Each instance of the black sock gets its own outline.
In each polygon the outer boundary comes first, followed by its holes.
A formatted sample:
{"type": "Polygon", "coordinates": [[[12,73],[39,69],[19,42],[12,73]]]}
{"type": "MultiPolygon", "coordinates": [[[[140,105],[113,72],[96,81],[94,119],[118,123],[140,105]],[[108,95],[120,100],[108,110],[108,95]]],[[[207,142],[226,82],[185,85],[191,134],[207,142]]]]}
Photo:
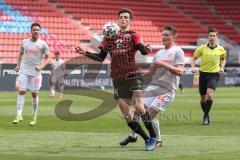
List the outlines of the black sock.
{"type": "Polygon", "coordinates": [[[182,91],[183,89],[182,84],[179,84],[179,87],[182,91]]]}
{"type": "Polygon", "coordinates": [[[145,132],[137,121],[131,121],[127,123],[130,128],[141,136],[145,141],[149,139],[149,137],[145,132]]]}
{"type": "Polygon", "coordinates": [[[209,113],[213,102],[213,100],[207,100],[205,104],[205,116],[208,116],[209,113]]]}
{"type": "Polygon", "coordinates": [[[152,123],[148,112],[146,110],[145,115],[144,113],[141,117],[144,123],[144,124],[148,130],[150,135],[151,136],[149,137],[156,138],[156,134],[152,125],[152,123]]]}
{"type": "Polygon", "coordinates": [[[205,112],[205,102],[200,101],[201,107],[204,114],[205,112]]]}

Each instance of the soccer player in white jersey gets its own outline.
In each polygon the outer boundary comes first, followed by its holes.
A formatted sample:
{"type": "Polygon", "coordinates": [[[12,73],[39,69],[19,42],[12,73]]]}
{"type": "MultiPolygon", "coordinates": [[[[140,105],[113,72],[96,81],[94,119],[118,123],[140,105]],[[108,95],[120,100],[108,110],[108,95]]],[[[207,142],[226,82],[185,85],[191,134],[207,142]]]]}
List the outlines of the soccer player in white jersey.
{"type": "Polygon", "coordinates": [[[52,61],[51,66],[50,82],[51,86],[50,90],[51,92],[50,97],[55,97],[55,85],[58,84],[60,91],[60,96],[58,97],[62,98],[63,97],[64,87],[65,68],[65,66],[64,62],[60,57],[60,52],[55,52],[55,59],[52,61]]]}
{"type": "MultiPolygon", "coordinates": [[[[184,52],[180,47],[176,46],[174,41],[177,36],[177,31],[175,27],[169,26],[164,26],[162,32],[162,42],[165,48],[157,52],[154,57],[151,65],[146,74],[152,75],[152,80],[149,84],[144,91],[144,102],[150,116],[150,120],[144,120],[151,122],[155,130],[158,141],[155,146],[162,146],[162,141],[160,133],[159,120],[158,122],[157,116],[158,112],[165,111],[168,106],[172,103],[177,89],[179,84],[180,78],[184,71],[184,52]]],[[[120,142],[120,145],[126,145],[130,142],[136,142],[137,136],[133,131],[127,138],[120,142]]]]}
{"type": "Polygon", "coordinates": [[[29,90],[32,92],[32,113],[33,117],[30,121],[30,125],[32,126],[36,124],[38,106],[39,104],[38,92],[39,92],[41,86],[42,80],[41,70],[49,63],[50,59],[49,52],[49,48],[46,42],[42,40],[39,38],[40,34],[40,31],[41,27],[39,23],[33,23],[31,26],[31,38],[25,39],[22,42],[20,49],[20,53],[18,58],[18,62],[16,68],[15,67],[16,72],[19,72],[19,76],[18,80],[19,86],[19,91],[17,101],[17,113],[16,117],[13,121],[13,124],[17,124],[21,121],[23,120],[22,115],[23,105],[24,107],[25,95],[26,91],[29,90]]]}

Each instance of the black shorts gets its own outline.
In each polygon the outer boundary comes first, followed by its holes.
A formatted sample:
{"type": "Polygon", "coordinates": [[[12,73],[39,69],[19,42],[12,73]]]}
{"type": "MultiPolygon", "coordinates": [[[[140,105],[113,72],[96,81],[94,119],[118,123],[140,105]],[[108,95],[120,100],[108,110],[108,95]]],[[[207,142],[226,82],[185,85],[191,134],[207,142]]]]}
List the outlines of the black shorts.
{"type": "Polygon", "coordinates": [[[214,73],[200,72],[199,81],[199,93],[202,95],[206,95],[207,92],[207,88],[211,88],[211,89],[215,90],[218,84],[220,78],[220,74],[218,73],[214,73]]]}
{"type": "Polygon", "coordinates": [[[116,100],[121,98],[126,99],[131,99],[133,95],[133,91],[136,90],[143,90],[143,81],[141,77],[142,76],[135,76],[137,77],[127,78],[128,79],[124,78],[115,79],[113,80],[114,92],[114,97],[116,100]]]}

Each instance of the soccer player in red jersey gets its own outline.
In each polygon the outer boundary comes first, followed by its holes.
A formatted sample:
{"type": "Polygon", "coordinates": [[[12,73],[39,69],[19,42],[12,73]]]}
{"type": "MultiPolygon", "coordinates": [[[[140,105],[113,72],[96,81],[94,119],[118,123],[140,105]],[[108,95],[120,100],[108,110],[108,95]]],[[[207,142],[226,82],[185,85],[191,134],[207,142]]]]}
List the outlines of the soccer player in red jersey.
{"type": "Polygon", "coordinates": [[[93,60],[102,62],[106,57],[108,53],[110,53],[111,59],[111,78],[113,79],[114,91],[114,96],[118,102],[121,111],[129,127],[143,138],[146,144],[145,150],[149,151],[154,149],[156,141],[156,135],[152,126],[149,116],[148,112],[145,110],[144,105],[142,86],[143,83],[140,69],[135,61],[135,55],[138,50],[140,51],[142,55],[147,55],[151,50],[150,45],[144,46],[139,35],[135,32],[130,30],[130,26],[133,15],[132,11],[126,8],[122,8],[118,13],[118,22],[120,29],[120,33],[113,38],[109,39],[105,37],[100,47],[101,51],[97,54],[91,53],[87,51],[84,51],[79,47],[76,48],[76,52],[84,55],[89,58],[93,60]],[[150,134],[150,137],[146,134],[138,122],[133,119],[133,114],[130,108],[131,99],[134,101],[135,107],[136,112],[141,115],[142,119],[144,119],[144,123],[150,134]]]}

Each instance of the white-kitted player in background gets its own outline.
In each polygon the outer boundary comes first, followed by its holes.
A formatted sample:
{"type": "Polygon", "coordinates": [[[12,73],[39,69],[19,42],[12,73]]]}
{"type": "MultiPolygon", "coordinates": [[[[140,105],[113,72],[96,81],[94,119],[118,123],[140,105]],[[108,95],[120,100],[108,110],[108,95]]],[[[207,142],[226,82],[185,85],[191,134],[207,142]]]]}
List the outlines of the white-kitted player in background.
{"type": "Polygon", "coordinates": [[[33,23],[31,26],[31,38],[25,39],[22,42],[16,68],[15,67],[16,72],[19,72],[18,85],[19,83],[19,91],[17,101],[17,113],[16,117],[13,121],[13,124],[17,124],[21,121],[23,120],[22,115],[23,105],[24,107],[25,95],[26,91],[29,90],[32,92],[32,112],[33,118],[29,121],[31,126],[36,124],[37,114],[38,107],[39,103],[38,93],[41,87],[42,79],[41,70],[49,63],[50,59],[50,55],[49,48],[47,44],[43,39],[42,41],[39,37],[40,35],[40,31],[41,27],[39,23],[33,23]]]}
{"type": "Polygon", "coordinates": [[[58,84],[60,91],[60,97],[63,97],[64,87],[65,70],[65,66],[64,62],[60,57],[60,52],[55,52],[55,59],[52,61],[51,66],[50,83],[51,87],[50,85],[50,90],[51,92],[50,97],[55,97],[56,92],[55,89],[56,84],[58,84]]]}

